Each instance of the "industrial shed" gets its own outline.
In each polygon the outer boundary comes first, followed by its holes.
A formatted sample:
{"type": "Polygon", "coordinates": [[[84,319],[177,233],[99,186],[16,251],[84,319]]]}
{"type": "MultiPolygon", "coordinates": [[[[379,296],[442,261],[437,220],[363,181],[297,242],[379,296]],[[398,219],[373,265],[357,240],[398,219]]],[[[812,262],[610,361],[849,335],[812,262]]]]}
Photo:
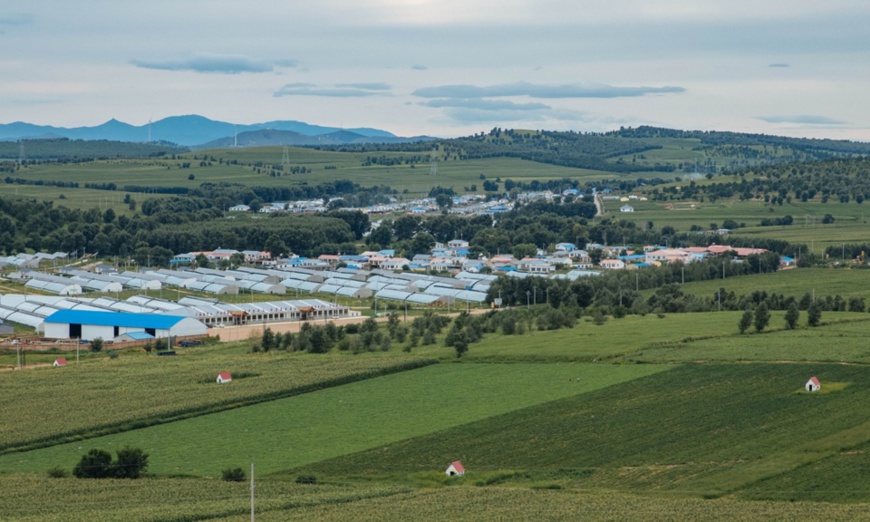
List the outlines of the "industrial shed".
{"type": "Polygon", "coordinates": [[[97,338],[112,339],[129,332],[145,332],[157,338],[165,337],[203,335],[207,334],[207,328],[203,323],[195,319],[187,317],[164,315],[140,314],[96,311],[60,310],[44,320],[44,336],[48,338],[61,339],[82,339],[91,340],[97,338]]]}
{"type": "Polygon", "coordinates": [[[70,281],[66,283],[33,279],[32,279],[25,284],[26,289],[27,288],[35,289],[60,295],[78,295],[82,293],[82,288],[80,285],[70,281]]]}

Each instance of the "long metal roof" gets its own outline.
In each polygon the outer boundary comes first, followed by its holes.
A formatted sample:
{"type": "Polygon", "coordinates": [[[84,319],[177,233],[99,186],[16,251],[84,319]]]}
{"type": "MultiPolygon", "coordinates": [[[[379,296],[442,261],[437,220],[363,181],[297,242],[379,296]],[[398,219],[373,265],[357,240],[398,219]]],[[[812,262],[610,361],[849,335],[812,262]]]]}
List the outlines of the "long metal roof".
{"type": "Polygon", "coordinates": [[[60,310],[46,318],[45,322],[57,323],[84,324],[102,326],[117,326],[141,328],[169,329],[185,318],[180,316],[124,313],[99,311],[60,310]]]}

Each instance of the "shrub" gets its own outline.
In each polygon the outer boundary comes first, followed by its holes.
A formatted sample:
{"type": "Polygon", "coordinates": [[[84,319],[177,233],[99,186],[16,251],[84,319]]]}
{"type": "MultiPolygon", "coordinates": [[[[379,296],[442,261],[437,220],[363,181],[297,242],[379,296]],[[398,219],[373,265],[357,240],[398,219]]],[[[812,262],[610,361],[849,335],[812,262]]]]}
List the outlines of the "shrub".
{"type": "Polygon", "coordinates": [[[112,475],[112,457],[110,453],[104,450],[95,449],[91,449],[87,454],[83,455],[80,461],[73,469],[73,475],[79,478],[106,478],[112,475]]]}
{"type": "Polygon", "coordinates": [[[119,358],[119,354],[117,350],[111,350],[107,352],[110,359],[114,360],[119,358]]]}
{"type": "Polygon", "coordinates": [[[227,481],[238,482],[242,482],[246,480],[246,475],[243,469],[239,467],[235,468],[230,468],[222,470],[222,480],[227,481]]]}
{"type": "Polygon", "coordinates": [[[317,480],[316,476],[312,475],[301,475],[296,478],[295,482],[298,484],[316,484],[317,480]]]}
{"type": "Polygon", "coordinates": [[[56,466],[48,470],[48,476],[52,478],[63,478],[68,476],[68,472],[64,469],[59,466],[56,466]]]}
{"type": "Polygon", "coordinates": [[[99,337],[96,338],[90,341],[90,347],[91,351],[96,352],[98,352],[102,350],[103,346],[103,339],[99,337]]]}
{"type": "Polygon", "coordinates": [[[141,477],[148,465],[148,456],[142,449],[126,447],[117,451],[117,460],[113,466],[113,476],[117,478],[126,478],[135,479],[141,477]]]}

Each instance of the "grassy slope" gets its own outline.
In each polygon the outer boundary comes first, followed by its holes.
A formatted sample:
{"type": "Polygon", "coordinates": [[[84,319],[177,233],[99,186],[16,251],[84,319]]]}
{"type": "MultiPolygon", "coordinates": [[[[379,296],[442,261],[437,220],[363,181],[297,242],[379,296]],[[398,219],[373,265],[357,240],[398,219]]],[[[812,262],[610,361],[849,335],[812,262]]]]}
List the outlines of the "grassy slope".
{"type": "Polygon", "coordinates": [[[56,442],[62,434],[89,433],[103,425],[111,431],[134,428],[141,421],[168,419],[181,413],[216,411],[275,394],[285,395],[297,388],[388,368],[420,359],[401,355],[385,357],[374,354],[357,357],[346,354],[332,354],[321,357],[302,357],[288,353],[249,354],[244,346],[221,346],[185,350],[175,357],[161,357],[127,352],[115,360],[105,358],[84,360],[76,365],[74,356],[68,357],[70,364],[62,369],[47,367],[18,372],[6,372],[0,379],[0,394],[6,402],[4,420],[0,425],[0,439],[3,447],[18,446],[48,438],[56,442]],[[217,386],[214,381],[219,371],[228,371],[236,375],[249,374],[248,378],[238,379],[230,386],[217,386]]]}
{"type": "Polygon", "coordinates": [[[862,297],[870,301],[870,288],[864,286],[870,275],[866,270],[836,270],[825,268],[803,268],[795,270],[785,270],[763,275],[755,274],[708,281],[688,282],[682,287],[684,293],[708,297],[715,296],[720,287],[729,292],[733,291],[736,295],[750,295],[753,291],[763,290],[769,293],[777,293],[789,296],[795,296],[798,300],[806,293],[814,294],[819,297],[840,295],[845,298],[862,297]]]}
{"type": "MultiPolygon", "coordinates": [[[[472,471],[484,475],[501,470],[524,470],[534,477],[553,477],[584,488],[610,487],[625,490],[671,490],[694,495],[732,491],[760,479],[827,456],[836,450],[825,437],[836,439],[841,445],[852,446],[870,440],[870,433],[861,399],[870,383],[870,371],[864,366],[776,364],[733,365],[689,365],[601,390],[556,401],[365,452],[315,464],[305,469],[318,474],[335,475],[420,474],[443,466],[445,455],[455,455],[472,471]],[[851,383],[839,392],[820,395],[799,392],[804,382],[812,373],[824,380],[851,383]]],[[[870,501],[870,485],[866,479],[855,486],[863,492],[862,500],[870,501]]]]}
{"type": "MultiPolygon", "coordinates": [[[[0,456],[0,470],[39,471],[58,465],[70,469],[89,448],[117,449],[127,445],[142,448],[151,455],[151,471],[160,474],[217,475],[221,469],[244,464],[253,458],[264,473],[278,471],[436,431],[567,396],[579,394],[660,371],[667,367],[651,365],[635,366],[514,364],[507,365],[441,364],[330,389],[183,421],[24,453],[0,456]]],[[[453,458],[449,451],[440,456],[440,460],[453,458]]]]}

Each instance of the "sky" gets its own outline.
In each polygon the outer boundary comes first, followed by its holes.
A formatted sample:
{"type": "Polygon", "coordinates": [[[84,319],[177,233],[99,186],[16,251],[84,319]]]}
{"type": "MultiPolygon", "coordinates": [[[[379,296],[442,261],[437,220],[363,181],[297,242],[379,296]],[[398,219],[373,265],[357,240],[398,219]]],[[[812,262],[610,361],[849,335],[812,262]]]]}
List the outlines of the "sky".
{"type": "Polygon", "coordinates": [[[147,0],[5,0],[0,20],[0,124],[18,121],[57,126],[94,126],[113,118],[138,126],[174,115],[194,114],[239,124],[289,119],[343,128],[374,127],[405,136],[457,137],[500,128],[588,131],[598,132],[638,125],[870,141],[870,3],[866,0],[380,0],[147,0]]]}

